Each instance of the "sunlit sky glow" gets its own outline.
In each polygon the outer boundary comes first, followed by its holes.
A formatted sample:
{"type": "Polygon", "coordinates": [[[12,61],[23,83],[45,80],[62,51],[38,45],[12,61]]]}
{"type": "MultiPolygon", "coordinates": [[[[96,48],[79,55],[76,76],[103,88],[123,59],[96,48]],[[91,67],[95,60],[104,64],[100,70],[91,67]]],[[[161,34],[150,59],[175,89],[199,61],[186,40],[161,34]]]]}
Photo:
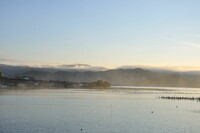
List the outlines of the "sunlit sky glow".
{"type": "Polygon", "coordinates": [[[200,0],[97,0],[10,0],[0,0],[0,64],[7,64],[32,65],[48,65],[71,64],[80,63],[111,68],[127,65],[141,65],[170,67],[174,66],[178,66],[186,70],[190,68],[200,68],[200,0]]]}

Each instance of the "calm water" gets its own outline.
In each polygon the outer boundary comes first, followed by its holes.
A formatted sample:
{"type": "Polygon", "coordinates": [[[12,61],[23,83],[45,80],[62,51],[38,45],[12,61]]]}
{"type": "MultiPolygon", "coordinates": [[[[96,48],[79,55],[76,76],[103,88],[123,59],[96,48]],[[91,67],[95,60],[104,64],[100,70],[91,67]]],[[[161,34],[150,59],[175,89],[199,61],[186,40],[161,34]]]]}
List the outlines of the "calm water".
{"type": "Polygon", "coordinates": [[[32,90],[26,91],[22,90],[14,91],[0,91],[0,133],[56,133],[81,133],[79,132],[88,133],[199,133],[200,129],[199,122],[200,124],[200,102],[183,100],[172,100],[158,99],[157,96],[189,96],[200,97],[200,91],[186,91],[188,90],[180,91],[161,91],[141,90],[121,89],[99,90],[77,89],[69,89],[49,90],[45,89],[43,90],[32,90]]]}

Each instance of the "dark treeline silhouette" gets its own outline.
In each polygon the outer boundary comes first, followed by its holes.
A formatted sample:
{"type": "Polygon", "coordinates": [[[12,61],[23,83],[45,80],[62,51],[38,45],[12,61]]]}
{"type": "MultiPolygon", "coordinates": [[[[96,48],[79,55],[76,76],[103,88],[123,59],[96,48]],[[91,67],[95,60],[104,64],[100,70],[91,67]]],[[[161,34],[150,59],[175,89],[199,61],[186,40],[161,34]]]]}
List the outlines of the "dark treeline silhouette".
{"type": "Polygon", "coordinates": [[[89,82],[72,82],[66,81],[48,80],[35,80],[34,78],[30,77],[23,77],[23,79],[21,78],[14,78],[0,77],[0,89],[3,88],[14,88],[12,89],[22,88],[27,89],[32,88],[30,89],[39,88],[88,88],[99,89],[103,89],[110,88],[111,84],[106,81],[98,80],[99,81],[89,82]]]}

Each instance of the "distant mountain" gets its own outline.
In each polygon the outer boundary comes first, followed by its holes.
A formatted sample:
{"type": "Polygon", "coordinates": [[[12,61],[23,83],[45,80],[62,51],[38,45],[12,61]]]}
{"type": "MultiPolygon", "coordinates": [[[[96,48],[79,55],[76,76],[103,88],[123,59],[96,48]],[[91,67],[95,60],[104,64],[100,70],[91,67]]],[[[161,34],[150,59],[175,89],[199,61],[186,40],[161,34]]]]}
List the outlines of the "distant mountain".
{"type": "Polygon", "coordinates": [[[186,72],[181,72],[182,74],[189,75],[200,75],[200,71],[190,71],[186,72]]]}
{"type": "Polygon", "coordinates": [[[83,82],[88,82],[100,80],[104,80],[109,82],[113,85],[120,85],[141,86],[150,86],[181,87],[200,87],[200,75],[186,75],[175,73],[166,73],[154,72],[147,70],[145,70],[138,68],[134,69],[121,69],[102,71],[89,71],[85,72],[73,71],[61,71],[55,72],[33,71],[28,71],[22,74],[19,75],[22,76],[32,76],[36,78],[36,79],[49,80],[60,80],[64,81],[83,82]]]}
{"type": "Polygon", "coordinates": [[[14,66],[10,65],[0,64],[0,72],[4,72],[2,73],[6,76],[12,77],[18,74],[23,73],[29,71],[35,70],[36,71],[40,71],[55,72],[61,70],[61,69],[54,68],[50,67],[37,67],[21,66],[14,66]]]}
{"type": "Polygon", "coordinates": [[[163,71],[159,71],[147,70],[139,68],[125,69],[113,69],[109,70],[99,69],[85,69],[85,66],[87,68],[91,67],[91,66],[83,64],[78,64],[76,65],[68,66],[66,65],[59,68],[57,67],[36,67],[20,66],[0,65],[0,72],[4,72],[4,75],[15,76],[29,76],[42,80],[58,80],[62,81],[83,82],[90,82],[100,80],[104,80],[109,82],[113,85],[117,85],[148,86],[155,86],[178,87],[200,87],[200,74],[197,70],[197,72],[185,72],[163,71]],[[62,67],[66,67],[75,68],[73,69],[67,69],[62,67]]]}
{"type": "Polygon", "coordinates": [[[49,72],[66,71],[102,71],[106,70],[106,68],[98,66],[92,66],[85,64],[75,64],[67,65],[51,66],[39,66],[35,67],[31,66],[14,66],[10,65],[0,64],[0,72],[1,72],[5,73],[3,74],[9,77],[12,77],[18,74],[23,73],[29,71],[40,71],[49,72]]]}

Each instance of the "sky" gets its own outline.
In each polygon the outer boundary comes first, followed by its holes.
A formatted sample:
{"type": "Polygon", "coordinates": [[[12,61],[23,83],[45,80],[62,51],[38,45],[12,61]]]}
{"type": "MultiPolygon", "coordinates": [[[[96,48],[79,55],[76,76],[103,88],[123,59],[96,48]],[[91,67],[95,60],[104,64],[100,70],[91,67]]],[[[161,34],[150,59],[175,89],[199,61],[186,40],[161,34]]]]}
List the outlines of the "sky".
{"type": "Polygon", "coordinates": [[[200,68],[200,0],[0,0],[0,64],[36,65],[49,65],[72,64],[80,63],[85,64],[89,64],[93,66],[102,66],[112,68],[127,65],[138,65],[175,67],[194,68],[200,68]]]}

